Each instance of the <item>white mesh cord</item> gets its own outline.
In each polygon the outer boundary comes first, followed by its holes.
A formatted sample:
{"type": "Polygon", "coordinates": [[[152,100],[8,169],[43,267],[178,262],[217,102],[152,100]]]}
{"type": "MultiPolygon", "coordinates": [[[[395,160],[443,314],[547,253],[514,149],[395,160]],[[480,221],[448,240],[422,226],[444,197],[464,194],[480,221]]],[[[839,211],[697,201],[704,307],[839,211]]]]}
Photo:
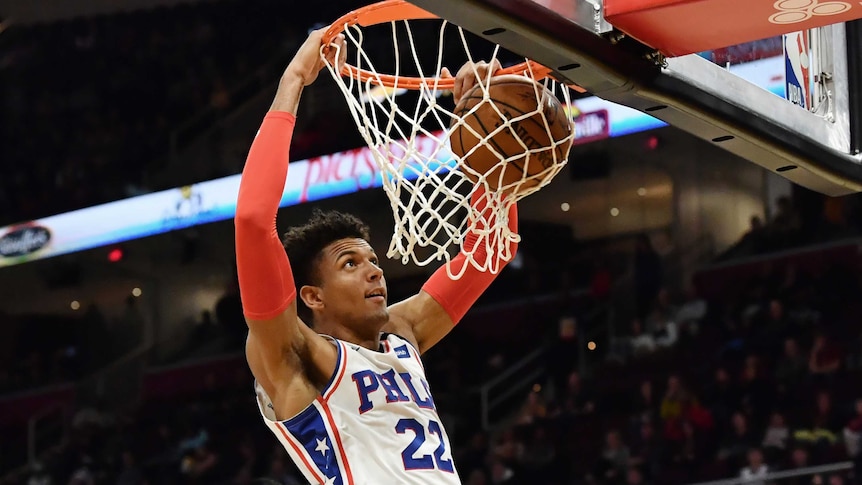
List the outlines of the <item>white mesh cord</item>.
{"type": "MultiPolygon", "coordinates": [[[[403,71],[424,81],[411,96],[403,95],[397,83],[394,88],[384,89],[372,57],[381,52],[380,43],[367,43],[370,27],[346,27],[344,32],[350,64],[374,74],[365,82],[340,74],[341,66],[326,65],[342,92],[361,135],[371,150],[394,216],[394,230],[387,256],[420,265],[443,261],[451,278],[459,278],[470,265],[481,271],[496,273],[513,257],[512,246],[520,240],[519,235],[509,230],[508,214],[512,204],[547,185],[565,165],[574,130],[570,117],[568,136],[545,147],[531,149],[517,134],[517,122],[539,116],[551,141],[551,120],[547,119],[542,108],[542,87],[536,87],[537,110],[510,119],[489,99],[488,78],[479,81],[483,97],[469,111],[458,116],[445,106],[453,104],[437,86],[437,74],[442,70],[446,32],[455,30],[468,60],[474,60],[462,29],[440,20],[390,22],[391,43],[386,54],[392,55],[388,73],[401,77],[403,71]],[[461,126],[480,141],[466,153],[465,158],[483,146],[498,158],[497,166],[504,166],[513,160],[523,163],[525,173],[514,183],[502,185],[503,170],[490,170],[499,178],[493,180],[469,167],[450,151],[450,127],[461,126]],[[429,40],[416,38],[410,22],[440,22],[436,58],[431,69],[421,63],[419,47],[433,47],[429,40]],[[488,134],[477,132],[464,120],[477,110],[486,109],[489,104],[500,115],[499,125],[488,134]],[[524,151],[507,157],[487,140],[507,131],[515,136],[524,151]],[[457,249],[466,255],[467,264],[455,268],[451,263],[457,249]],[[478,235],[474,248],[464,247],[467,234],[478,235]],[[539,171],[535,169],[542,159],[552,161],[539,171]],[[478,199],[474,207],[470,204],[474,196],[478,199]]],[[[570,105],[568,88],[550,79],[539,81],[566,106],[570,105]]],[[[461,66],[447,66],[453,73],[461,66]]],[[[497,56],[499,47],[494,46],[493,57],[497,56]]],[[[532,72],[524,72],[525,77],[533,78],[532,72]]]]}

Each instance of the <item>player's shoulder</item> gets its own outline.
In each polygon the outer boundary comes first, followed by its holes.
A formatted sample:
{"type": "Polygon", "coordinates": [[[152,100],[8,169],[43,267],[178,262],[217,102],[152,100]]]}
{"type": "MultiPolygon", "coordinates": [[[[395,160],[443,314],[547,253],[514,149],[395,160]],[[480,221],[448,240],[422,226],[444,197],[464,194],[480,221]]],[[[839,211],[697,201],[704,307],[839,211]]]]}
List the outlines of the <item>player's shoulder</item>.
{"type": "Polygon", "coordinates": [[[396,333],[386,332],[381,332],[380,336],[380,340],[389,342],[391,344],[396,344],[400,345],[405,343],[418,352],[415,347],[410,341],[410,340],[396,333]]]}

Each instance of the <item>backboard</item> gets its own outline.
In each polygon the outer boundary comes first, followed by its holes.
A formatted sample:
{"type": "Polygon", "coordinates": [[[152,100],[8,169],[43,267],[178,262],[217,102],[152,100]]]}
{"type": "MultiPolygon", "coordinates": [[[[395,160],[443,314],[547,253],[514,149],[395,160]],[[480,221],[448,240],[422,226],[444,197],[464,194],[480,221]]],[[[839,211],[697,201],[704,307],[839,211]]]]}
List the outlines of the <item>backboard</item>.
{"type": "MultiPolygon", "coordinates": [[[[648,29],[604,12],[608,5],[653,3],[662,6],[687,4],[688,9],[715,2],[596,0],[409,0],[416,5],[505,48],[553,68],[557,78],[582,87],[595,96],[636,109],[749,160],[796,183],[828,195],[838,196],[862,191],[862,132],[858,117],[862,112],[862,67],[862,31],[858,20],[828,25],[833,19],[862,17],[862,9],[842,8],[846,2],[815,0],[749,0],[748,4],[781,10],[770,18],[767,32],[782,32],[762,39],[736,34],[735,40],[744,40],[746,44],[716,45],[716,35],[700,37],[695,44],[686,45],[679,17],[662,22],[663,9],[652,10],[648,29]],[[756,79],[765,68],[780,72],[782,89],[768,89],[756,79]],[[799,31],[792,30],[803,22],[816,22],[818,26],[799,31]],[[677,55],[707,45],[711,50],[677,55]],[[639,39],[648,38],[652,46],[639,39]]],[[[716,18],[714,32],[727,32],[716,18]]]]}

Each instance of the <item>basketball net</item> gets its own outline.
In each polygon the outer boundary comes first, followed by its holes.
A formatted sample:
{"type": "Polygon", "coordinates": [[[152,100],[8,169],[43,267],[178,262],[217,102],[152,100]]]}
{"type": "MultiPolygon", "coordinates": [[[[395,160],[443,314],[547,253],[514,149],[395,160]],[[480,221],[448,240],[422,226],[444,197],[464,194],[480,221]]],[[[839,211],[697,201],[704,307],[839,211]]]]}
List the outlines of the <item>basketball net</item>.
{"type": "MultiPolygon", "coordinates": [[[[416,21],[427,22],[434,16],[410,6],[423,15],[414,19],[385,21],[390,27],[394,56],[378,63],[394,70],[394,74],[379,74],[374,54],[381,54],[380,35],[372,42],[364,38],[370,24],[359,25],[353,12],[332,25],[330,32],[344,32],[348,64],[344,66],[325,64],[344,96],[356,125],[371,151],[394,216],[394,230],[387,256],[422,266],[443,260],[450,278],[459,279],[470,265],[481,271],[496,273],[513,257],[513,244],[520,241],[520,236],[509,229],[508,213],[513,204],[548,184],[565,165],[574,130],[572,125],[569,137],[532,151],[522,140],[523,152],[506,157],[488,141],[505,129],[515,133],[513,123],[541,114],[549,140],[553,140],[539,101],[535,111],[508,120],[488,96],[489,75],[479,81],[484,97],[460,117],[452,112],[451,81],[437,77],[444,65],[444,33],[456,31],[467,60],[491,62],[499,54],[499,46],[492,46],[493,58],[473,59],[464,30],[440,19],[435,62],[430,68],[421,64],[414,33],[416,21]],[[500,186],[501,179],[488,181],[485,174],[476,172],[450,151],[449,134],[454,123],[469,128],[479,141],[463,158],[469,157],[477,148],[484,146],[497,156],[499,166],[523,157],[553,156],[553,163],[540,172],[523,176],[516,182],[500,186]],[[463,119],[480,108],[489,103],[500,114],[501,124],[488,134],[476,133],[463,119]],[[456,246],[466,257],[466,263],[458,266],[452,264],[456,246]],[[475,246],[465,245],[467,234],[479,236],[475,246]]],[[[548,77],[549,69],[528,61],[509,71],[539,81],[557,97],[565,108],[571,106],[568,88],[548,77]]],[[[422,39],[421,50],[426,53],[429,47],[426,39],[422,39]]],[[[454,74],[460,65],[448,67],[454,74]]],[[[391,1],[379,5],[404,3],[391,1]]]]}

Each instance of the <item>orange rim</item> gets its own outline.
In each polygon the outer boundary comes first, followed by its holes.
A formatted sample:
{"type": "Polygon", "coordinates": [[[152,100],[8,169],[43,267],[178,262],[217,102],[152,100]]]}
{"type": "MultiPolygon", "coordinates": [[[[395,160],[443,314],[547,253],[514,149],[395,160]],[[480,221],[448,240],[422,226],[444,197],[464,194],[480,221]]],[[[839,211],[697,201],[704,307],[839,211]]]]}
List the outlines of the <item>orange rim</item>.
{"type": "MultiPolygon", "coordinates": [[[[389,22],[403,20],[438,19],[439,17],[416,6],[404,0],[385,0],[350,12],[333,22],[324,33],[323,42],[327,46],[340,33],[353,26],[369,26],[389,22]]],[[[404,88],[417,90],[425,86],[434,86],[439,89],[450,90],[454,88],[455,78],[423,78],[382,74],[358,68],[346,63],[340,69],[341,75],[355,78],[363,82],[369,81],[376,84],[392,88],[404,88]]],[[[547,78],[551,73],[551,69],[533,61],[529,61],[498,70],[493,75],[520,74],[530,71],[535,80],[547,78]]],[[[583,88],[569,85],[569,87],[580,92],[584,92],[583,88]]]]}

